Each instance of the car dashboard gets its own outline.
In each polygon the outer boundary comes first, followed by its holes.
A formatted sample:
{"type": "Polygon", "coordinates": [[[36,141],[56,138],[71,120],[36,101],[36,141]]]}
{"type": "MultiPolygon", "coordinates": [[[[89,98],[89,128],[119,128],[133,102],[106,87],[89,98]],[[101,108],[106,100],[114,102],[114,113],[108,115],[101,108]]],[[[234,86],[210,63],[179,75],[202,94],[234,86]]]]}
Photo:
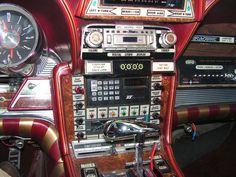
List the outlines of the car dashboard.
{"type": "Polygon", "coordinates": [[[21,176],[29,176],[42,177],[46,176],[67,177],[127,176],[180,177],[184,176],[175,158],[172,148],[172,130],[181,125],[192,123],[199,124],[232,121],[236,110],[236,84],[235,19],[232,18],[234,1],[228,0],[118,0],[55,0],[51,1],[43,0],[39,1],[33,0],[3,0],[0,4],[0,151],[1,161],[8,161],[16,167],[21,176]]]}

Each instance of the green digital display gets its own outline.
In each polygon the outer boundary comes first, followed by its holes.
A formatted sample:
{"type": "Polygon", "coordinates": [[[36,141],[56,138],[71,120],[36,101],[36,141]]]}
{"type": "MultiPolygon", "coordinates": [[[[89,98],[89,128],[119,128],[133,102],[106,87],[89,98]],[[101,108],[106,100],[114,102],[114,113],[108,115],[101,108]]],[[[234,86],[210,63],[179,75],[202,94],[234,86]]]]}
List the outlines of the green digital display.
{"type": "Polygon", "coordinates": [[[144,69],[144,65],[141,63],[128,63],[126,64],[120,64],[120,69],[124,71],[129,71],[127,70],[135,71],[139,71],[144,69]]]}
{"type": "Polygon", "coordinates": [[[150,74],[151,70],[151,65],[149,60],[129,61],[123,61],[119,60],[121,61],[114,61],[113,64],[114,74],[127,74],[134,75],[132,74],[139,75],[146,75],[150,74]]]}

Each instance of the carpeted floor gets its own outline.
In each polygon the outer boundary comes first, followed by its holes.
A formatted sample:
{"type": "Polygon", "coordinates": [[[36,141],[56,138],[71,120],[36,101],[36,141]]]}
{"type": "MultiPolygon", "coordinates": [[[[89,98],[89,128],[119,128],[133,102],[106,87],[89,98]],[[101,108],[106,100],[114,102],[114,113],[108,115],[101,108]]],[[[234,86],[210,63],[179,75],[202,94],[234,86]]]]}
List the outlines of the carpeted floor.
{"type": "Polygon", "coordinates": [[[199,139],[192,143],[190,137],[183,137],[173,145],[173,149],[177,160],[185,175],[185,177],[236,177],[236,125],[232,129],[230,123],[223,126],[200,136],[199,139]]]}
{"type": "MultiPolygon", "coordinates": [[[[220,146],[216,146],[216,148],[206,154],[201,156],[200,158],[189,164],[183,168],[183,172],[185,175],[185,177],[236,177],[236,126],[234,126],[231,131],[231,132],[228,137],[225,133],[225,135],[227,138],[220,146]]],[[[219,134],[219,132],[223,134],[225,126],[223,129],[217,131],[219,134]]],[[[206,137],[202,137],[203,140],[206,137]]],[[[217,139],[217,135],[215,138],[217,139]]]]}

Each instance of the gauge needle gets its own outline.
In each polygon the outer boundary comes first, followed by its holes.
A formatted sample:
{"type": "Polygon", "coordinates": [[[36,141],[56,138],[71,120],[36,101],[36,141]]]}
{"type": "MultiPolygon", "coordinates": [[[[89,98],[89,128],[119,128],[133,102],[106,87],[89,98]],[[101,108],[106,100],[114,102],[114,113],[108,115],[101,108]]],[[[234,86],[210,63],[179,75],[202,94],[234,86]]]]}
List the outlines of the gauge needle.
{"type": "Polygon", "coordinates": [[[14,49],[12,47],[9,52],[10,54],[10,59],[13,59],[14,55],[14,49]]]}
{"type": "Polygon", "coordinates": [[[1,24],[2,24],[5,32],[8,32],[8,28],[4,20],[1,20],[1,24]]]}
{"type": "Polygon", "coordinates": [[[2,39],[4,40],[7,35],[8,32],[8,29],[6,23],[4,22],[4,20],[0,20],[0,24],[2,26],[0,29],[0,34],[2,39]],[[2,28],[2,27],[4,27],[2,28]]]}

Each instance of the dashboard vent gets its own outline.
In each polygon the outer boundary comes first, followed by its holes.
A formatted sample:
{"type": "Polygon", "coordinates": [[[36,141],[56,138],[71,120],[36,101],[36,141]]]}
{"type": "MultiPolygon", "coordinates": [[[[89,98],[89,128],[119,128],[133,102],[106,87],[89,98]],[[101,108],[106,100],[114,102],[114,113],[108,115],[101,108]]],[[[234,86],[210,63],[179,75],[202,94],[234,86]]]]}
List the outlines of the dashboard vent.
{"type": "Polygon", "coordinates": [[[52,74],[52,72],[53,68],[57,65],[57,61],[56,63],[55,59],[49,58],[50,57],[42,59],[41,65],[38,67],[37,72],[37,76],[51,76],[52,74]]]}

